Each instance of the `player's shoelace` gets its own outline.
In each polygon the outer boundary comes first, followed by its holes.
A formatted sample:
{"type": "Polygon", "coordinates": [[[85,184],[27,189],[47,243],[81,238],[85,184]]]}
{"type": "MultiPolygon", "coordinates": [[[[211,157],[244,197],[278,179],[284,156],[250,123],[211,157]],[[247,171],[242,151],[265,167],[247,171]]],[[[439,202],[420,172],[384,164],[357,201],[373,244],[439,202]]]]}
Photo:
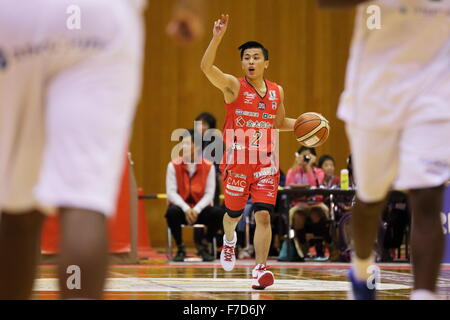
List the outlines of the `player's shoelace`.
{"type": "Polygon", "coordinates": [[[267,271],[268,268],[270,268],[270,266],[261,265],[255,270],[258,272],[262,272],[267,271]]]}
{"type": "Polygon", "coordinates": [[[224,253],[225,261],[230,262],[231,262],[234,254],[234,246],[232,246],[224,245],[224,253]]]}

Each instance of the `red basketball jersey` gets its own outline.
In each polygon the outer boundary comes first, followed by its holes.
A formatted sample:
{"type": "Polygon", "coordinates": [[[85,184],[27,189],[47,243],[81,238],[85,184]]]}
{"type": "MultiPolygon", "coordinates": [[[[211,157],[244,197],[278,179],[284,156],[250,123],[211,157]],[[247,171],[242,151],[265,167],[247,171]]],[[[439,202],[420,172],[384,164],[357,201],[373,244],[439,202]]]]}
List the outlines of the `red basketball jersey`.
{"type": "Polygon", "coordinates": [[[257,150],[270,153],[273,149],[273,128],[278,108],[281,101],[279,87],[276,83],[265,80],[267,90],[265,95],[261,96],[253,86],[248,82],[246,78],[239,78],[240,84],[240,90],[237,98],[232,104],[226,104],[226,118],[225,120],[223,134],[227,152],[231,150],[257,150]]]}

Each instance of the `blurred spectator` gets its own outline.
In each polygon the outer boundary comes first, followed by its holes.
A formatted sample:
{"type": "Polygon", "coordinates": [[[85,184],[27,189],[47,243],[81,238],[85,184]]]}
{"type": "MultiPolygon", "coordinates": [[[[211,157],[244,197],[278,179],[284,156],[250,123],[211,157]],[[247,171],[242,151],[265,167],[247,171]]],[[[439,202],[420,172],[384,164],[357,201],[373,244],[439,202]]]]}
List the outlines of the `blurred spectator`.
{"type": "MultiPolygon", "coordinates": [[[[217,121],[213,114],[207,112],[203,112],[196,117],[194,121],[201,121],[201,127],[195,129],[200,129],[200,133],[202,137],[202,148],[198,150],[203,156],[206,159],[212,162],[217,166],[219,165],[221,160],[220,155],[217,155],[220,159],[216,159],[215,160],[216,156],[215,152],[210,153],[205,151],[207,147],[211,144],[215,142],[218,137],[217,133],[221,133],[216,127],[217,121]]],[[[220,144],[223,145],[223,141],[220,141],[220,144]]]]}
{"type": "MultiPolygon", "coordinates": [[[[208,152],[210,151],[206,148],[213,143],[223,146],[223,142],[221,138],[220,141],[215,141],[215,139],[219,139],[220,134],[220,130],[216,129],[217,121],[213,114],[207,112],[203,112],[196,117],[194,121],[201,121],[200,131],[202,139],[202,146],[198,150],[199,154],[203,156],[205,159],[210,161],[214,163],[216,175],[216,186],[214,196],[214,205],[219,206],[220,202],[221,184],[221,179],[220,164],[222,157],[223,153],[219,155],[214,152],[208,152]]],[[[223,148],[220,149],[223,151],[223,148]]]]}
{"type": "Polygon", "coordinates": [[[302,146],[295,154],[295,160],[293,165],[291,169],[289,169],[286,178],[286,185],[289,186],[293,185],[312,186],[319,187],[322,182],[324,177],[324,173],[322,169],[317,168],[315,165],[316,156],[316,152],[314,148],[311,148],[302,146]]]}
{"type": "Polygon", "coordinates": [[[216,185],[215,176],[215,169],[212,163],[202,158],[199,159],[199,164],[192,163],[197,150],[194,141],[194,130],[190,129],[188,134],[183,137],[183,157],[176,159],[168,164],[166,180],[166,190],[169,206],[166,215],[167,222],[176,243],[178,251],[173,261],[183,261],[186,256],[186,251],[182,239],[182,224],[188,225],[203,224],[207,226],[207,234],[205,239],[202,229],[195,229],[194,238],[198,253],[202,257],[204,261],[211,261],[215,259],[208,249],[213,238],[221,228],[224,211],[218,207],[211,206],[213,199],[216,185]]]}
{"type": "Polygon", "coordinates": [[[331,243],[330,224],[323,213],[320,207],[312,207],[310,211],[309,218],[310,219],[309,223],[306,223],[305,229],[306,241],[302,241],[305,245],[304,251],[308,252],[310,246],[315,247],[316,253],[316,258],[320,260],[325,259],[325,248],[329,246],[331,243]]]}
{"type": "Polygon", "coordinates": [[[324,155],[320,157],[318,165],[320,169],[322,169],[324,173],[324,177],[322,182],[321,185],[322,186],[326,188],[334,188],[340,185],[340,179],[339,177],[335,175],[335,161],[333,157],[329,155],[324,155]]]}
{"type": "MultiPolygon", "coordinates": [[[[312,228],[316,230],[322,229],[323,230],[328,229],[324,223],[329,220],[329,209],[323,202],[323,196],[314,196],[308,197],[304,196],[293,200],[291,203],[292,207],[289,211],[289,224],[295,231],[295,235],[302,247],[304,257],[308,256],[309,240],[306,235],[307,230],[312,228]],[[311,211],[320,215],[319,219],[312,220],[310,216],[311,211]]],[[[296,158],[293,167],[288,171],[286,179],[286,186],[295,187],[295,186],[308,187],[319,187],[322,183],[325,175],[323,170],[315,166],[316,154],[316,149],[302,146],[295,154],[296,158]]]]}

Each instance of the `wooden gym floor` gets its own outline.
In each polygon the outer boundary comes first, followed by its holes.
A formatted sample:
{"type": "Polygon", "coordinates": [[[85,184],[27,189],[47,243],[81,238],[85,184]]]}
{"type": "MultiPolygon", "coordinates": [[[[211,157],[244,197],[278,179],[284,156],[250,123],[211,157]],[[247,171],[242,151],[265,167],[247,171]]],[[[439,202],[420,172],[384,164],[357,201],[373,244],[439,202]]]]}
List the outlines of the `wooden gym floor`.
{"type": "MultiPolygon", "coordinates": [[[[231,273],[223,271],[218,260],[212,263],[194,262],[175,263],[162,261],[143,261],[137,265],[116,265],[110,267],[105,293],[105,298],[109,300],[336,300],[347,299],[347,290],[349,285],[346,281],[346,275],[350,264],[334,263],[282,263],[274,260],[267,262],[275,276],[275,284],[263,291],[257,291],[250,288],[253,260],[238,260],[236,267],[231,273]]],[[[394,264],[381,264],[381,288],[378,294],[380,300],[401,300],[408,299],[413,282],[410,264],[394,264]]],[[[36,300],[53,300],[59,298],[56,275],[56,267],[51,265],[44,265],[39,267],[38,277],[35,283],[35,290],[32,298],[36,300]]],[[[439,299],[450,299],[450,265],[443,265],[438,284],[439,299]]]]}

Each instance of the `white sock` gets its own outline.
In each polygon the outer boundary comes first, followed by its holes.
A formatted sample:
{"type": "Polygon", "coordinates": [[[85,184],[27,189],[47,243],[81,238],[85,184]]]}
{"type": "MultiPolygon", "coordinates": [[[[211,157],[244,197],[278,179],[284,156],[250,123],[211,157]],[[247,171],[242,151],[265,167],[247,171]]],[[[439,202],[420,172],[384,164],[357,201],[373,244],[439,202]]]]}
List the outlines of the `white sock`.
{"type": "Polygon", "coordinates": [[[237,235],[235,231],[234,233],[234,237],[232,241],[228,241],[226,238],[226,236],[224,233],[224,243],[230,246],[235,246],[237,241],[237,235]]]}
{"type": "Polygon", "coordinates": [[[358,280],[368,280],[372,273],[370,273],[369,268],[370,266],[374,265],[375,261],[373,253],[369,258],[365,259],[359,259],[354,253],[352,256],[352,264],[355,275],[358,280]]]}
{"type": "Polygon", "coordinates": [[[428,290],[420,289],[418,290],[414,290],[411,294],[410,300],[437,300],[437,298],[435,294],[428,290]]]}

